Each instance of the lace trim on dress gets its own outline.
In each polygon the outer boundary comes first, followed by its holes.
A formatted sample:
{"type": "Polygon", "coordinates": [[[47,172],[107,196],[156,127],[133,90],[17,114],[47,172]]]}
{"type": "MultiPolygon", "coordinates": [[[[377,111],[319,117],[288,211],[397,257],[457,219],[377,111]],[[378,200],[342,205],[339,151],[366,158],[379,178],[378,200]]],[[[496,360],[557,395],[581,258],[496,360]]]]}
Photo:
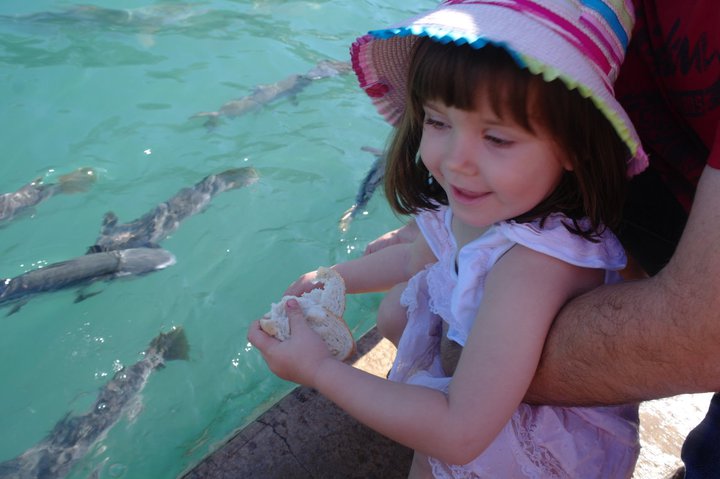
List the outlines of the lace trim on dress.
{"type": "Polygon", "coordinates": [[[447,464],[433,457],[428,458],[434,477],[438,479],[463,479],[494,478],[501,474],[505,477],[517,478],[518,466],[522,473],[522,477],[529,479],[572,479],[564,469],[554,454],[534,439],[537,424],[529,406],[522,405],[520,409],[514,413],[507,427],[512,430],[512,435],[504,434],[505,446],[510,449],[515,460],[513,465],[507,464],[508,469],[505,471],[502,464],[495,463],[492,473],[486,471],[482,464],[482,455],[467,465],[457,465],[447,464]],[[507,442],[512,437],[513,441],[507,442]]]}
{"type": "Polygon", "coordinates": [[[453,274],[451,269],[446,265],[441,264],[447,260],[443,257],[439,262],[429,266],[427,270],[426,278],[428,291],[430,291],[428,304],[428,308],[435,314],[439,315],[447,322],[451,322],[452,318],[451,308],[452,292],[457,283],[457,277],[453,274]]]}
{"type": "Polygon", "coordinates": [[[510,423],[520,448],[513,448],[513,453],[521,466],[522,471],[528,478],[547,479],[572,479],[566,472],[554,454],[534,439],[537,423],[530,406],[522,404],[512,417],[510,423]]]}
{"type": "MultiPolygon", "coordinates": [[[[424,376],[429,373],[429,378],[442,376],[440,363],[438,355],[442,333],[441,318],[420,306],[428,302],[427,288],[424,287],[427,268],[411,278],[400,299],[401,304],[408,308],[407,316],[408,321],[399,342],[397,355],[388,378],[394,381],[411,382],[413,377],[417,374],[424,376]]],[[[443,384],[437,384],[442,388],[443,384]]]]}
{"type": "Polygon", "coordinates": [[[449,234],[449,230],[446,223],[450,220],[449,212],[449,208],[445,207],[441,207],[437,210],[422,210],[415,218],[416,222],[431,249],[437,258],[441,258],[447,251],[454,250],[455,246],[453,240],[449,234]]]}
{"type": "Polygon", "coordinates": [[[449,208],[441,207],[437,210],[424,210],[415,219],[428,244],[439,261],[426,267],[426,273],[428,291],[430,291],[428,305],[430,311],[440,316],[446,321],[451,320],[451,293],[457,282],[457,278],[454,272],[454,258],[456,247],[448,228],[450,217],[449,208]]]}
{"type": "Polygon", "coordinates": [[[462,466],[449,465],[441,462],[431,457],[428,458],[434,478],[439,479],[479,479],[483,477],[475,471],[471,471],[466,469],[462,466]]]}

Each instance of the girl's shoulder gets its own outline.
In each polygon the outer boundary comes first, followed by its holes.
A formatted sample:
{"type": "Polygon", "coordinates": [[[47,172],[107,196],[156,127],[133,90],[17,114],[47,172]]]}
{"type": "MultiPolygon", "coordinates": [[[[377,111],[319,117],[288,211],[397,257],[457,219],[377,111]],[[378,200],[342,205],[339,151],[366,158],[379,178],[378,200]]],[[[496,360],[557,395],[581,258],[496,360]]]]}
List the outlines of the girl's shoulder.
{"type": "MultiPolygon", "coordinates": [[[[600,268],[610,270],[619,270],[625,267],[626,257],[624,250],[620,242],[613,232],[606,228],[594,241],[589,240],[568,230],[565,224],[572,225],[572,220],[564,215],[558,213],[549,215],[541,224],[540,220],[523,223],[509,221],[498,223],[495,227],[498,232],[514,243],[520,244],[528,248],[548,255],[577,266],[592,268],[600,268]]],[[[581,219],[580,224],[584,225],[585,221],[581,219]]]]}

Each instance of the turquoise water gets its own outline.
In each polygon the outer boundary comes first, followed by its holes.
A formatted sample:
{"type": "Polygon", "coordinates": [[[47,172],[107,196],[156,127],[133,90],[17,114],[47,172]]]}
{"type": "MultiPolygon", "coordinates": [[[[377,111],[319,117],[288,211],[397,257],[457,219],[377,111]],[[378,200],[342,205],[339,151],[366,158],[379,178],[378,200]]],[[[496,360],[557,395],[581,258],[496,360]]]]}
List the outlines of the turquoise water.
{"type": "MultiPolygon", "coordinates": [[[[348,60],[348,45],[361,32],[388,24],[434,4],[435,0],[269,1],[217,0],[187,4],[172,2],[122,2],[134,14],[130,21],[110,10],[78,10],[70,2],[5,0],[0,5],[0,80],[2,153],[0,193],[13,191],[39,176],[50,184],[77,167],[93,167],[98,181],[85,193],[55,196],[0,229],[0,276],[12,277],[35,268],[81,255],[95,241],[105,211],[114,211],[123,223],[133,220],[206,175],[241,166],[253,166],[261,177],[255,185],[217,195],[204,213],[189,218],[161,245],[178,257],[175,266],[145,276],[93,285],[100,293],[76,304],[74,289],[37,296],[12,315],[0,309],[0,431],[0,463],[36,445],[67,413],[86,414],[98,393],[120,367],[136,363],[154,336],[176,325],[185,328],[191,348],[189,361],[176,361],[153,373],[131,410],[75,466],[68,477],[176,478],[287,392],[293,386],[272,376],[245,338],[248,323],[262,315],[300,273],[360,255],[367,242],[399,224],[378,193],[345,234],[338,231],[338,218],[353,202],[358,186],[374,159],[361,146],[382,147],[389,131],[350,75],[315,80],[294,98],[282,98],[246,115],[223,119],[211,130],[194,113],[219,109],[226,102],[249,94],[256,85],[269,84],[309,70],[321,59],[348,60]]],[[[372,326],[379,295],[349,297],[346,318],[357,338],[372,326]]],[[[94,4],[105,9],[117,8],[110,0],[94,4]]]]}

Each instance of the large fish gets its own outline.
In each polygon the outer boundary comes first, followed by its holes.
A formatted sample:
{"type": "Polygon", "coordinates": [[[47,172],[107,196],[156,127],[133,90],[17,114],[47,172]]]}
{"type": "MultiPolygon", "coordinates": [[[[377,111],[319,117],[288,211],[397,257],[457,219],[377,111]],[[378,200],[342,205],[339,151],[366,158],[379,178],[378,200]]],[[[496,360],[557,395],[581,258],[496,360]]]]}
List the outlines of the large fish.
{"type": "Polygon", "coordinates": [[[96,281],[115,279],[119,277],[146,274],[175,264],[175,257],[168,251],[158,248],[134,248],[88,254],[32,270],[13,278],[0,279],[0,307],[15,302],[15,307],[7,315],[17,312],[22,305],[34,295],[74,287],[86,286],[96,281]]]}
{"type": "Polygon", "coordinates": [[[221,117],[233,118],[258,109],[276,100],[289,97],[293,98],[313,81],[329,77],[347,74],[352,71],[350,63],[330,60],[323,60],[305,74],[295,74],[275,83],[257,86],[250,95],[228,102],[221,106],[218,111],[200,112],[190,118],[204,117],[208,118],[205,125],[209,127],[215,126],[221,117]]]}
{"type": "Polygon", "coordinates": [[[152,340],[142,359],[129,367],[121,369],[102,389],[91,409],[83,415],[67,415],[57,423],[50,433],[40,442],[16,458],[0,463],[0,479],[56,479],[64,477],[69,473],[74,464],[86,454],[96,442],[102,439],[106,434],[134,404],[152,372],[163,367],[166,361],[181,359],[187,361],[189,348],[183,328],[174,328],[167,333],[162,333],[152,340]]]}
{"type": "Polygon", "coordinates": [[[247,186],[257,181],[258,177],[257,173],[252,167],[245,167],[226,170],[221,173],[208,176],[193,186],[182,189],[175,195],[138,219],[128,223],[118,224],[118,218],[114,213],[110,212],[105,215],[100,235],[93,246],[88,249],[88,253],[143,247],[158,247],[159,242],[164,239],[178,228],[181,221],[190,216],[205,210],[214,196],[225,191],[247,186]]]}
{"type": "Polygon", "coordinates": [[[68,31],[80,29],[102,31],[106,33],[115,33],[134,34],[139,43],[145,47],[155,46],[155,34],[161,31],[181,30],[192,36],[198,26],[209,30],[220,31],[229,27],[231,23],[239,19],[245,19],[247,15],[230,10],[199,8],[200,4],[174,2],[128,9],[116,8],[107,8],[94,5],[80,5],[64,7],[54,11],[40,11],[26,14],[0,15],[0,26],[7,26],[25,31],[32,29],[50,30],[48,34],[61,35],[68,31]]]}
{"type": "Polygon", "coordinates": [[[361,149],[371,153],[376,157],[362,182],[356,196],[354,204],[347,210],[342,215],[339,222],[339,228],[341,232],[346,232],[355,216],[364,210],[376,189],[383,181],[385,172],[386,160],[386,154],[381,150],[366,146],[361,149]]]}
{"type": "Polygon", "coordinates": [[[129,9],[106,8],[93,5],[83,5],[71,6],[55,11],[41,11],[27,14],[9,15],[0,15],[0,22],[14,24],[33,24],[91,26],[99,28],[120,27],[153,28],[183,24],[194,17],[205,15],[210,10],[204,9],[199,9],[190,4],[168,4],[164,5],[154,5],[129,9]]]}
{"type": "Polygon", "coordinates": [[[95,171],[91,168],[79,168],[73,172],[59,177],[57,183],[44,183],[41,177],[27,184],[15,192],[0,194],[0,224],[6,223],[23,213],[30,211],[36,206],[50,197],[63,193],[68,194],[85,191],[92,185],[96,178],[95,171]]]}

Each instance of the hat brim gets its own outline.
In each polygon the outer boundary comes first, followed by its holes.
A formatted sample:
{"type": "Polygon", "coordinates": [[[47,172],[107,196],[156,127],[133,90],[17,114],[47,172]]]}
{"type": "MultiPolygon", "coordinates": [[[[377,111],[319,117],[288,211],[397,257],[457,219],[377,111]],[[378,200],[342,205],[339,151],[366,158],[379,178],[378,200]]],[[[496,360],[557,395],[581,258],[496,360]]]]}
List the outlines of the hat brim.
{"type": "Polygon", "coordinates": [[[576,89],[582,96],[591,100],[610,122],[633,156],[628,164],[628,175],[634,175],[645,169],[648,161],[636,131],[626,112],[616,99],[605,74],[573,45],[548,26],[523,13],[489,4],[467,5],[448,5],[383,30],[375,30],[357,40],[351,50],[353,66],[361,85],[369,95],[381,115],[392,125],[396,125],[404,111],[407,70],[414,43],[421,37],[427,36],[441,43],[468,44],[477,49],[490,44],[506,49],[520,66],[548,81],[559,79],[570,89],[576,89]],[[512,25],[511,32],[506,25],[512,25]]]}

